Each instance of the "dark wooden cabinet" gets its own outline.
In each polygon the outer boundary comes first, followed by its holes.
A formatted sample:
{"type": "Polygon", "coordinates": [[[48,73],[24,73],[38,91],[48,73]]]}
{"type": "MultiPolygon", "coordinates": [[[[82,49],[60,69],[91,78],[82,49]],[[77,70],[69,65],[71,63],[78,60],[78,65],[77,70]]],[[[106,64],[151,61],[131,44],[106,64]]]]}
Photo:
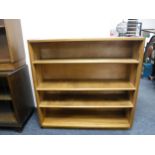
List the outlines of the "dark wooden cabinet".
{"type": "Polygon", "coordinates": [[[24,123],[30,115],[33,109],[34,105],[33,97],[32,92],[29,75],[27,65],[25,65],[20,68],[14,71],[8,72],[0,72],[0,126],[3,127],[15,127],[20,128],[22,127],[24,123]]]}
{"type": "Polygon", "coordinates": [[[25,55],[23,39],[21,26],[20,21],[19,19],[0,19],[0,127],[14,127],[19,128],[21,129],[33,110],[34,104],[33,95],[32,93],[30,80],[27,66],[25,63],[25,55]]]}
{"type": "Polygon", "coordinates": [[[25,63],[25,56],[23,40],[22,32],[21,27],[20,20],[18,19],[0,19],[0,71],[7,71],[16,69],[24,65],[25,63]]]}

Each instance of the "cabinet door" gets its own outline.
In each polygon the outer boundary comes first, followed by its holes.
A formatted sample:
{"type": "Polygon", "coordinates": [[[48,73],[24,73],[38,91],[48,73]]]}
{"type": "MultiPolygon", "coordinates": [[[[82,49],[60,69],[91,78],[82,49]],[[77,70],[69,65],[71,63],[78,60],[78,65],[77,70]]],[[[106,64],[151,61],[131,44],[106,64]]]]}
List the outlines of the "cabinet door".
{"type": "Polygon", "coordinates": [[[6,32],[6,34],[8,42],[9,49],[11,62],[15,62],[25,58],[24,46],[23,42],[23,38],[22,33],[21,24],[19,19],[5,19],[4,21],[6,32]]]}
{"type": "Polygon", "coordinates": [[[12,98],[10,93],[9,84],[8,86],[8,81],[7,76],[8,78],[8,73],[2,72],[4,73],[0,72],[0,126],[11,127],[16,127],[17,125],[17,123],[14,107],[12,103],[12,98]]]}
{"type": "Polygon", "coordinates": [[[9,62],[10,60],[9,50],[8,45],[6,33],[5,25],[4,24],[4,20],[2,19],[0,19],[0,63],[9,62]]]}
{"type": "Polygon", "coordinates": [[[27,66],[25,65],[11,74],[8,78],[8,80],[12,97],[13,99],[13,103],[15,108],[15,112],[17,117],[18,122],[20,123],[24,122],[27,116],[30,112],[32,110],[33,104],[33,98],[31,86],[30,81],[28,70],[27,66]]]}

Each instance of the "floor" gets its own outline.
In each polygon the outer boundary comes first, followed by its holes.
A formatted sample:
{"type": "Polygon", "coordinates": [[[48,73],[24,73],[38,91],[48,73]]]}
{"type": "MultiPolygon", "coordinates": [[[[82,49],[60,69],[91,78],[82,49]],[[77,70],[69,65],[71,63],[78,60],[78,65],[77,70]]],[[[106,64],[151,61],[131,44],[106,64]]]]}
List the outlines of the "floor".
{"type": "Polygon", "coordinates": [[[133,129],[125,130],[96,130],[70,129],[41,129],[38,123],[38,119],[36,113],[34,113],[30,119],[21,133],[13,130],[0,129],[0,135],[22,135],[20,134],[27,135],[154,135],[155,133],[155,82],[152,82],[146,79],[142,79],[140,83],[140,89],[138,99],[137,108],[135,116],[134,124],[132,128],[133,129]]]}

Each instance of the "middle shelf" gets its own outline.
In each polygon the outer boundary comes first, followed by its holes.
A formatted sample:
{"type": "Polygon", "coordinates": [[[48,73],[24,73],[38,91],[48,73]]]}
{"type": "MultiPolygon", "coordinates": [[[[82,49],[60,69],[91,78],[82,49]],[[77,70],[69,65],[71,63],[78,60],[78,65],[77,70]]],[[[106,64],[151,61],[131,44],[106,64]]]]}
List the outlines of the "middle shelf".
{"type": "Polygon", "coordinates": [[[110,100],[112,101],[96,101],[86,100],[88,101],[82,100],[72,100],[62,101],[58,100],[56,101],[44,101],[40,102],[40,103],[39,107],[42,108],[133,108],[133,105],[131,101],[124,100],[116,101],[110,100]]]}
{"type": "Polygon", "coordinates": [[[123,91],[111,91],[93,92],[64,92],[42,91],[44,92],[39,92],[39,96],[40,100],[39,107],[42,108],[72,108],[70,109],[78,108],[82,109],[93,108],[133,108],[133,104],[131,100],[130,99],[133,94],[133,92],[123,91]]]}
{"type": "Polygon", "coordinates": [[[77,64],[84,63],[82,64],[89,63],[113,63],[128,64],[138,64],[139,62],[139,60],[135,59],[102,59],[98,58],[96,59],[53,59],[47,60],[49,59],[39,60],[35,60],[34,59],[33,64],[77,64]]]}
{"type": "Polygon", "coordinates": [[[35,68],[36,74],[38,78],[36,82],[36,90],[39,91],[46,91],[50,90],[57,91],[90,91],[121,90],[135,90],[135,81],[136,77],[134,74],[137,70],[137,65],[135,64],[120,64],[116,63],[112,64],[111,63],[101,64],[103,63],[96,64],[89,63],[85,64],[41,64],[35,65],[34,70],[35,68]]]}
{"type": "Polygon", "coordinates": [[[43,81],[45,82],[40,82],[38,86],[37,87],[37,91],[107,91],[124,90],[136,90],[136,88],[131,82],[127,81],[43,81]]]}

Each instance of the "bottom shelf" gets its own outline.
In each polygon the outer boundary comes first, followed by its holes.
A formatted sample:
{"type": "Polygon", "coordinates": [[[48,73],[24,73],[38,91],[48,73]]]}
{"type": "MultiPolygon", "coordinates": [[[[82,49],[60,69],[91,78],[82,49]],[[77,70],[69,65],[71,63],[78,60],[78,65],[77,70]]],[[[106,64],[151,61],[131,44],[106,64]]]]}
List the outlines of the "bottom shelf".
{"type": "Polygon", "coordinates": [[[11,95],[7,94],[0,94],[0,101],[8,101],[12,100],[11,95]]]}
{"type": "Polygon", "coordinates": [[[1,101],[0,104],[0,126],[11,126],[9,125],[14,126],[16,126],[17,122],[16,118],[14,114],[14,112],[11,105],[11,102],[3,101],[1,101]]]}
{"type": "Polygon", "coordinates": [[[20,67],[21,65],[22,67],[25,63],[25,60],[24,59],[20,59],[22,60],[12,63],[9,62],[5,63],[7,62],[3,63],[1,61],[0,66],[0,71],[3,72],[14,70],[20,67]]]}
{"type": "Polygon", "coordinates": [[[128,111],[122,110],[78,110],[56,110],[46,109],[44,112],[45,116],[43,121],[42,123],[42,127],[57,127],[76,128],[129,128],[130,126],[129,122],[127,118],[126,113],[128,111]]]}

